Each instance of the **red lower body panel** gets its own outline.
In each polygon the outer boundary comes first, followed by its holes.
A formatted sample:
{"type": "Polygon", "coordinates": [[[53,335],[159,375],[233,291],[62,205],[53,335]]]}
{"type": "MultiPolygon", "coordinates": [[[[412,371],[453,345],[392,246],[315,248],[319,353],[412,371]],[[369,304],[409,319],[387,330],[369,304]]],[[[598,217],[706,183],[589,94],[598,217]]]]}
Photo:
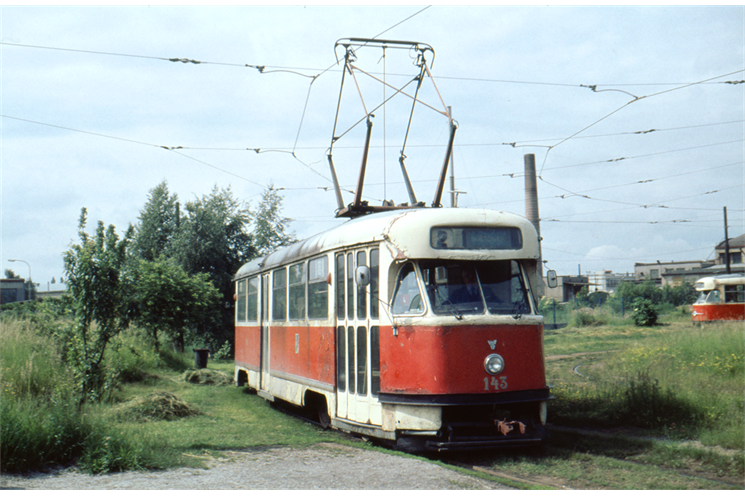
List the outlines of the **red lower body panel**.
{"type": "Polygon", "coordinates": [[[543,329],[541,325],[475,325],[471,326],[437,327],[421,326],[399,327],[397,337],[390,328],[381,329],[381,393],[421,395],[470,394],[489,394],[546,388],[543,355],[543,329]],[[493,375],[486,372],[484,362],[490,354],[498,354],[504,359],[505,367],[500,373],[493,375]]]}
{"type": "Polygon", "coordinates": [[[745,320],[745,303],[720,303],[718,304],[713,304],[693,305],[692,319],[696,322],[733,320],[745,320]]]}

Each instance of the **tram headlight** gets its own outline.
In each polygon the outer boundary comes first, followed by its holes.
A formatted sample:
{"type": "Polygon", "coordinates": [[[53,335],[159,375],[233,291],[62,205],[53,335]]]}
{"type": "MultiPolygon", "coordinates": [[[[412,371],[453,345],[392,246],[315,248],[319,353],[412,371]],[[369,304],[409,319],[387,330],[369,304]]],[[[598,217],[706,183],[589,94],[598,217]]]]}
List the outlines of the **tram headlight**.
{"type": "Polygon", "coordinates": [[[490,374],[495,375],[500,373],[504,368],[504,359],[498,354],[492,354],[486,357],[484,365],[486,370],[490,374]]]}

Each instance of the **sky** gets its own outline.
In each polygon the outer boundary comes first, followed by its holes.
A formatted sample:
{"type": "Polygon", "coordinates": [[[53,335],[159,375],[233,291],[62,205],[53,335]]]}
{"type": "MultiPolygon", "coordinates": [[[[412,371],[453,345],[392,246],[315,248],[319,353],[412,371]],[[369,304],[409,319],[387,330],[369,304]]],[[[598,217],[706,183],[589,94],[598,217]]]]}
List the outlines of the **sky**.
{"type": "MultiPolygon", "coordinates": [[[[40,290],[57,289],[64,274],[63,252],[76,242],[81,207],[88,209],[90,234],[99,220],[123,233],[129,224],[136,224],[151,190],[164,181],[182,204],[224,188],[254,209],[268,186],[280,190],[291,230],[302,239],[339,224],[327,157],[336,125],[336,139],[331,153],[347,204],[352,202],[364,146],[364,124],[353,125],[371,111],[373,126],[363,197],[374,206],[388,200],[408,202],[398,163],[413,101],[394,90],[410,83],[418,71],[412,50],[369,46],[355,49],[359,93],[350,75],[340,96],[343,50],[336,41],[356,37],[427,43],[432,77],[423,81],[404,152],[417,200],[432,204],[448,138],[447,106],[457,124],[453,156],[458,208],[487,208],[525,215],[524,156],[535,155],[544,266],[566,276],[600,271],[633,272],[635,263],[712,259],[715,245],[724,240],[724,207],[730,238],[744,234],[745,6],[458,6],[426,5],[353,7],[312,5],[305,6],[181,7],[160,6],[0,7],[2,267],[38,282],[40,290]]],[[[450,207],[449,183],[442,204],[450,207]]]]}

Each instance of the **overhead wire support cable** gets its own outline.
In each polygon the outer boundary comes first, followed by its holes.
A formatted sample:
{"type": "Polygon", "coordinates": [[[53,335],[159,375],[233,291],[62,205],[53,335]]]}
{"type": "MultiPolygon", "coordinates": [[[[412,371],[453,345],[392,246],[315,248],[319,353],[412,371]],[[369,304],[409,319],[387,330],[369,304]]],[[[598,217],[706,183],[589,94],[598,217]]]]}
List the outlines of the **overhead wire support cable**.
{"type": "Polygon", "coordinates": [[[163,149],[179,155],[207,166],[251,183],[266,189],[266,186],[245,177],[196,158],[179,151],[184,148],[180,146],[171,146],[161,145],[109,135],[62,126],[42,122],[1,114],[0,117],[12,119],[45,126],[86,134],[142,145],[163,149]]]}
{"type": "Polygon", "coordinates": [[[651,94],[642,96],[634,96],[634,99],[622,105],[618,108],[578,131],[553,145],[549,146],[543,161],[540,171],[537,177],[542,181],[546,182],[541,175],[543,171],[550,152],[556,147],[575,137],[590,128],[615,114],[628,106],[641,100],[653,97],[699,84],[701,84],[745,71],[745,68],[740,70],[702,80],[697,82],[685,84],[677,87],[651,94]]]}

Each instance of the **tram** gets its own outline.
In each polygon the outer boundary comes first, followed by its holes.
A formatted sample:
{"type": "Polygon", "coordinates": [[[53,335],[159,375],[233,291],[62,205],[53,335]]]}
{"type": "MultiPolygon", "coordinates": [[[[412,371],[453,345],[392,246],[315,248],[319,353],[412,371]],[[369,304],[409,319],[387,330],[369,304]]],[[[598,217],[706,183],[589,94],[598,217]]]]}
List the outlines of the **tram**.
{"type": "Polygon", "coordinates": [[[522,216],[483,209],[413,208],[362,215],[327,231],[244,265],[236,274],[235,353],[235,381],[270,401],[280,400],[313,412],[321,425],[377,439],[405,450],[449,450],[540,444],[546,437],[547,404],[551,396],[545,380],[542,319],[534,296],[541,288],[539,239],[535,227],[522,216]]]}
{"type": "Polygon", "coordinates": [[[731,320],[745,320],[745,274],[729,274],[727,275],[719,275],[701,278],[696,283],[696,290],[700,292],[699,297],[692,307],[692,318],[694,322],[720,321],[731,320]]]}

